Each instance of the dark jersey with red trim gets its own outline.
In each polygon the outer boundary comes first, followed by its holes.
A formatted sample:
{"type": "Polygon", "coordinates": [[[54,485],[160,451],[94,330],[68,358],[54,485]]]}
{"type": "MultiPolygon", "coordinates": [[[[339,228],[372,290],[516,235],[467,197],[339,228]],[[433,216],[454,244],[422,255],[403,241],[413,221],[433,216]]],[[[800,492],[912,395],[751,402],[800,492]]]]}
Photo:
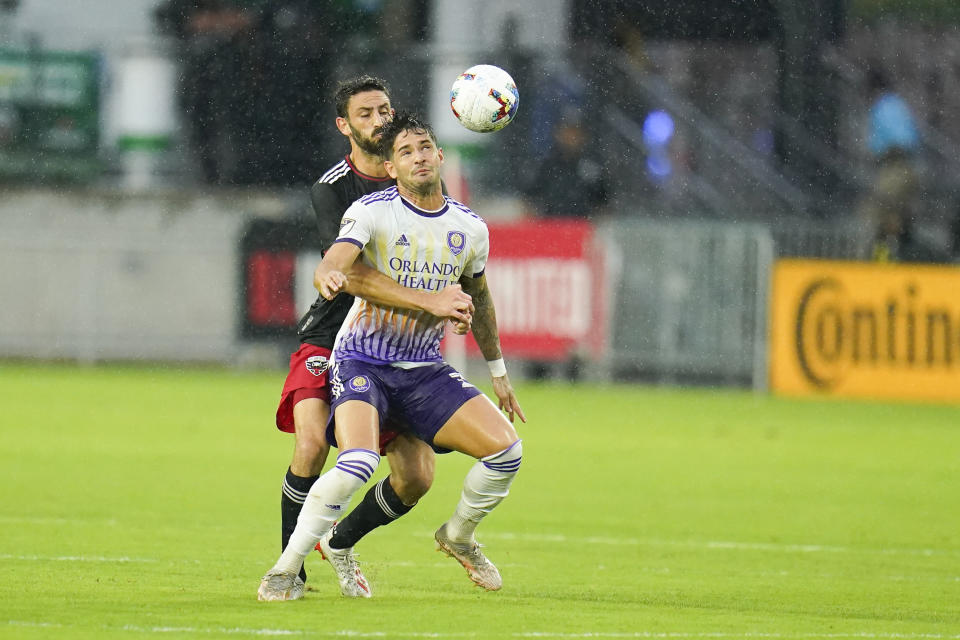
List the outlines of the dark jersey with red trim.
{"type": "MultiPolygon", "coordinates": [[[[366,195],[386,188],[395,184],[395,180],[389,177],[375,178],[359,172],[352,164],[347,156],[324,173],[311,187],[311,197],[322,248],[329,248],[337,237],[342,217],[347,208],[356,200],[366,195]]],[[[319,296],[300,320],[298,326],[299,341],[331,350],[337,334],[354,300],[353,296],[342,293],[331,301],[319,296]]]]}

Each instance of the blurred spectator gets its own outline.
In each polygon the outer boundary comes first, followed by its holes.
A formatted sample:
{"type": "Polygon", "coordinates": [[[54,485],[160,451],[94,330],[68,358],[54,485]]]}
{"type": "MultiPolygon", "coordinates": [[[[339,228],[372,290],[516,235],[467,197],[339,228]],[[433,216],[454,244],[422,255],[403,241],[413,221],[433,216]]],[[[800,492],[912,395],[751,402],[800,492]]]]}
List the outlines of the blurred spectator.
{"type": "Polygon", "coordinates": [[[879,70],[874,69],[868,75],[868,87],[872,100],[870,115],[870,129],[868,143],[871,153],[880,160],[892,155],[899,156],[915,154],[920,148],[920,139],[912,111],[906,102],[891,86],[886,74],[879,70]]]}
{"type": "Polygon", "coordinates": [[[175,36],[181,44],[177,56],[181,65],[181,104],[187,118],[191,144],[198,157],[206,183],[291,185],[311,181],[316,171],[314,157],[323,155],[327,137],[318,123],[317,97],[325,94],[333,56],[340,50],[341,34],[349,20],[349,7],[336,0],[165,0],[154,13],[160,31],[175,36]]]}
{"type": "Polygon", "coordinates": [[[945,263],[951,261],[951,257],[944,251],[925,241],[918,233],[911,219],[892,211],[887,211],[878,223],[872,249],[871,259],[880,262],[925,263],[945,263]]]}
{"type": "Polygon", "coordinates": [[[329,148],[341,144],[330,135],[326,127],[328,120],[317,106],[321,98],[327,95],[337,58],[343,54],[342,41],[353,16],[351,7],[339,0],[272,0],[265,4],[255,30],[251,66],[254,71],[247,80],[246,90],[255,98],[246,130],[247,136],[237,181],[246,184],[296,185],[309,183],[316,179],[317,162],[329,157],[329,148]]]}
{"type": "MultiPolygon", "coordinates": [[[[540,116],[550,118],[555,105],[547,104],[549,100],[542,97],[540,92],[547,88],[549,92],[550,79],[536,52],[524,43],[521,38],[524,28],[523,17],[510,10],[504,17],[497,32],[500,38],[493,48],[483,56],[489,63],[501,67],[510,74],[519,90],[520,100],[518,115],[509,126],[497,133],[498,142],[497,148],[517,149],[517,164],[536,165],[546,154],[550,146],[550,132],[540,116]],[[535,135],[542,138],[534,139],[535,135]]],[[[522,191],[524,176],[513,163],[494,162],[479,162],[476,169],[483,184],[497,185],[500,190],[516,195],[522,191]]]]}
{"type": "Polygon", "coordinates": [[[527,109],[523,118],[529,121],[529,147],[525,154],[536,161],[544,159],[554,144],[556,128],[562,123],[565,111],[569,111],[579,108],[585,108],[590,97],[590,91],[583,77],[571,60],[559,57],[542,59],[542,65],[537,73],[527,73],[527,77],[531,79],[538,77],[536,81],[525,80],[534,88],[535,100],[526,100],[525,85],[519,85],[521,93],[521,109],[527,109]]]}
{"type": "Polygon", "coordinates": [[[236,132],[246,97],[235,90],[244,73],[243,58],[257,15],[240,3],[227,0],[166,0],[156,9],[155,18],[160,32],[178,37],[181,43],[177,58],[181,65],[180,103],[187,117],[191,144],[198,156],[204,180],[212,183],[219,182],[227,171],[224,149],[232,132],[236,132]]]}
{"type": "Polygon", "coordinates": [[[608,180],[602,158],[587,146],[588,134],[578,114],[569,111],[563,115],[553,132],[553,144],[549,153],[524,180],[523,191],[536,213],[542,216],[574,216],[589,219],[599,214],[608,201],[608,180]]]}
{"type": "Polygon", "coordinates": [[[871,102],[867,143],[869,151],[875,162],[875,172],[872,187],[861,205],[861,216],[875,229],[878,242],[884,243],[883,238],[898,237],[901,232],[908,229],[908,222],[914,218],[913,201],[918,189],[918,175],[914,165],[920,146],[920,139],[912,111],[903,98],[892,89],[885,73],[875,68],[869,72],[867,81],[871,102]]]}

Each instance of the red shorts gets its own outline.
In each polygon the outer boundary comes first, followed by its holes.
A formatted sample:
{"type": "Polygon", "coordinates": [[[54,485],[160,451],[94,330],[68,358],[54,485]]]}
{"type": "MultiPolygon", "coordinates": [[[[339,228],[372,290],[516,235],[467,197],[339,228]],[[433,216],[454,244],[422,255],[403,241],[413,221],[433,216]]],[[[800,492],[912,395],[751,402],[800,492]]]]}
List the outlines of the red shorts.
{"type": "MultiPolygon", "coordinates": [[[[330,350],[306,343],[290,356],[290,368],[281,394],[281,398],[276,414],[276,425],[279,430],[289,433],[295,433],[293,409],[298,401],[308,398],[318,398],[329,406],[330,396],[328,375],[330,350]]],[[[398,436],[403,429],[387,420],[380,430],[380,455],[386,455],[385,450],[386,445],[398,436]]]]}
{"type": "Polygon", "coordinates": [[[276,415],[276,425],[282,432],[295,433],[293,413],[293,406],[300,400],[311,397],[320,399],[329,406],[330,394],[328,380],[328,374],[330,350],[303,342],[298,350],[291,355],[289,372],[285,381],[276,415]]]}

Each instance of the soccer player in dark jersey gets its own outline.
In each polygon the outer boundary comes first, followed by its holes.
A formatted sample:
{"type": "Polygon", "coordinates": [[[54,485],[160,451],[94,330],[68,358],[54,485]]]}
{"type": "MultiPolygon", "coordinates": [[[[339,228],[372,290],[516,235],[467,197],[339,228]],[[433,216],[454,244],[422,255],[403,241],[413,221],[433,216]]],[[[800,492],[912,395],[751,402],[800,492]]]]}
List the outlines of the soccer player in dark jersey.
{"type": "MultiPolygon", "coordinates": [[[[337,333],[354,300],[351,295],[342,295],[331,301],[319,296],[297,325],[301,347],[290,356],[290,367],[276,415],[278,429],[296,434],[293,456],[282,486],[281,509],[282,548],[286,547],[309,490],[323,469],[329,448],[324,434],[329,414],[328,359],[337,333]]],[[[350,204],[362,196],[396,184],[387,174],[379,154],[377,129],[393,116],[387,86],[383,81],[366,75],[340,84],[335,93],[337,130],[349,140],[351,153],[324,173],[310,190],[322,246],[329,247],[337,237],[341,217],[350,204]]],[[[393,473],[373,487],[360,504],[341,523],[324,556],[341,575],[356,575],[341,587],[346,596],[369,596],[369,588],[359,571],[350,571],[354,562],[350,552],[354,543],[369,531],[406,513],[428,490],[433,480],[434,460],[432,448],[410,434],[387,429],[380,441],[393,473]]],[[[358,263],[351,277],[355,293],[383,298],[389,304],[423,310],[469,324],[470,297],[458,289],[413,297],[409,288],[403,287],[383,275],[358,263]]],[[[300,581],[307,579],[301,567],[300,581]]]]}

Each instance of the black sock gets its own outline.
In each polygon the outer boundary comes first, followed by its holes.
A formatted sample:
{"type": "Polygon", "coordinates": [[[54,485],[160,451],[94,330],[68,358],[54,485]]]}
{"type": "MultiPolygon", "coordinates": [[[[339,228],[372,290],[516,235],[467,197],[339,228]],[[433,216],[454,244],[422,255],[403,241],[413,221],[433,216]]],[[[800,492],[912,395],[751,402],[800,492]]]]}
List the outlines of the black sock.
{"type": "MultiPolygon", "coordinates": [[[[310,489],[319,476],[301,477],[293,474],[288,467],[282,488],[281,505],[281,550],[285,549],[296,526],[298,517],[310,489]]],[[[306,570],[301,566],[300,573],[301,579],[306,580],[306,570]]]]}
{"type": "Polygon", "coordinates": [[[379,482],[367,492],[362,501],[341,521],[337,523],[330,541],[330,546],[335,549],[342,549],[352,547],[364,536],[375,528],[389,523],[410,511],[414,507],[404,505],[393,489],[389,482],[389,476],[379,482]]]}

